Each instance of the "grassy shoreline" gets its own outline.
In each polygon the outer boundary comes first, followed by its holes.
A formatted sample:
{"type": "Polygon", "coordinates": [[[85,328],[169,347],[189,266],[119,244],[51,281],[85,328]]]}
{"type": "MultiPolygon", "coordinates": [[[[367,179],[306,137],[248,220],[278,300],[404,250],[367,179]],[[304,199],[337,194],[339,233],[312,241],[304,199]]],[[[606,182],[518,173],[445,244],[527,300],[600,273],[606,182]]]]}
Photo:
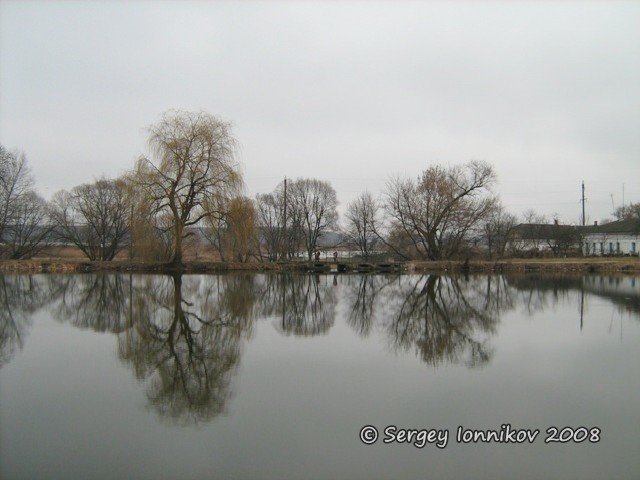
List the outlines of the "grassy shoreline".
{"type": "MultiPolygon", "coordinates": [[[[527,259],[483,260],[469,261],[468,266],[462,261],[413,261],[402,263],[400,270],[407,273],[432,272],[483,272],[490,273],[515,272],[519,273],[534,272],[547,272],[551,273],[568,272],[607,272],[636,273],[640,272],[640,259],[631,257],[618,257],[616,258],[579,258],[527,259]]],[[[75,273],[98,272],[171,273],[175,270],[165,263],[150,263],[122,260],[107,262],[98,262],[63,259],[41,260],[0,260],[0,273],[75,273]]],[[[305,262],[275,263],[257,263],[207,262],[190,261],[185,263],[184,273],[216,273],[229,271],[240,272],[262,272],[266,271],[281,272],[285,271],[298,272],[307,272],[313,269],[311,264],[305,262]]]]}
{"type": "MultiPolygon", "coordinates": [[[[514,259],[469,261],[468,272],[493,272],[497,273],[508,272],[524,273],[531,272],[547,272],[551,273],[574,272],[590,273],[595,272],[607,272],[636,273],[640,272],[640,259],[636,257],[617,257],[613,258],[559,258],[537,259],[514,259]]],[[[409,263],[408,271],[421,272],[433,271],[446,272],[455,272],[464,271],[464,261],[442,261],[430,262],[414,261],[409,263]]]]}

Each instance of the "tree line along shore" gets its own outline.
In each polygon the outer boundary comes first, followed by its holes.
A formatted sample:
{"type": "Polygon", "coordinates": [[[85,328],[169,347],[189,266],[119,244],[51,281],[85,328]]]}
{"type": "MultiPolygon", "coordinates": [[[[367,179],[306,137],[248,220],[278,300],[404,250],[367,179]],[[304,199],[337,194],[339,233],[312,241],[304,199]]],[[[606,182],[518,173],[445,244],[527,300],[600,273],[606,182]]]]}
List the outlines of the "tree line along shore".
{"type": "MultiPolygon", "coordinates": [[[[128,172],[117,178],[103,178],[56,193],[48,202],[38,194],[25,154],[0,146],[0,257],[3,271],[26,269],[53,270],[207,271],[239,269],[248,270],[301,270],[309,263],[322,262],[321,252],[349,252],[347,265],[401,264],[403,269],[480,270],[558,268],[562,265],[583,269],[636,269],[638,262],[634,258],[581,260],[581,242],[573,230],[557,229],[558,234],[547,239],[548,249],[518,240],[518,225],[545,225],[548,219],[530,210],[519,217],[506,209],[493,189],[498,177],[489,163],[475,160],[458,166],[430,165],[414,178],[391,177],[382,193],[377,197],[365,190],[349,203],[339,218],[337,193],[329,181],[312,178],[283,179],[272,191],[250,198],[245,195],[241,167],[236,159],[237,141],[232,132],[231,124],[207,113],[170,110],[148,129],[148,154],[140,157],[128,172]],[[544,255],[550,259],[530,258],[544,255]],[[59,254],[64,249],[72,255],[59,254]]],[[[640,222],[640,203],[616,209],[615,217],[640,222]]]]}

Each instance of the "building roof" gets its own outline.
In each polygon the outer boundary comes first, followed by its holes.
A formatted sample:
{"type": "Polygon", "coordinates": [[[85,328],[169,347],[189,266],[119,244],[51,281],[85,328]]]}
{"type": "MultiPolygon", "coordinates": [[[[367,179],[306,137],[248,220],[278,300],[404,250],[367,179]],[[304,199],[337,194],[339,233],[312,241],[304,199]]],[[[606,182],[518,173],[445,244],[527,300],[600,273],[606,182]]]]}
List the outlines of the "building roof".
{"type": "Polygon", "coordinates": [[[620,220],[600,225],[595,225],[580,227],[583,233],[599,233],[606,234],[604,233],[615,234],[640,234],[640,219],[628,219],[626,220],[620,220]]]}
{"type": "Polygon", "coordinates": [[[533,239],[548,239],[555,238],[559,235],[565,235],[604,234],[640,234],[640,220],[629,219],[616,221],[600,225],[593,225],[581,226],[554,224],[544,224],[526,223],[520,224],[514,227],[514,231],[522,240],[533,239]]]}
{"type": "Polygon", "coordinates": [[[572,225],[550,224],[524,223],[514,226],[514,231],[522,240],[535,239],[551,239],[557,237],[559,234],[564,235],[571,235],[579,233],[578,231],[578,227],[572,225]]]}

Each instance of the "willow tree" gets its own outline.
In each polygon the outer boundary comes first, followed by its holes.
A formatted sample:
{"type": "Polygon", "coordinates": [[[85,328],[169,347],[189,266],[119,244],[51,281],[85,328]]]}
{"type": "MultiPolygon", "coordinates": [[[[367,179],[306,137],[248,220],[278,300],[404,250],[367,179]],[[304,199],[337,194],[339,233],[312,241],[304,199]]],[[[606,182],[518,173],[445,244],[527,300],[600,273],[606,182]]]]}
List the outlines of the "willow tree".
{"type": "Polygon", "coordinates": [[[194,232],[187,228],[197,224],[209,216],[224,214],[210,208],[211,205],[225,205],[221,199],[233,197],[241,187],[242,180],[238,165],[235,160],[235,150],[236,142],[231,132],[231,125],[205,112],[189,112],[172,110],[165,113],[159,122],[149,127],[149,146],[153,158],[141,157],[138,162],[132,179],[134,183],[147,197],[152,214],[160,217],[167,216],[170,220],[170,227],[173,238],[173,251],[171,263],[180,269],[183,264],[183,240],[194,232]]]}

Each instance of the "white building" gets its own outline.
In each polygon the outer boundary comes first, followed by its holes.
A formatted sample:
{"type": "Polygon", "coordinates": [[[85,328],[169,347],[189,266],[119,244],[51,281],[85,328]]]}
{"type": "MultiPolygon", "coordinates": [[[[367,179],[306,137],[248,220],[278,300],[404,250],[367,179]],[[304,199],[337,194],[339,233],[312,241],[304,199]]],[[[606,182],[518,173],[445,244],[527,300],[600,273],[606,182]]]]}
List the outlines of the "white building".
{"type": "Polygon", "coordinates": [[[507,245],[507,250],[513,252],[535,252],[552,251],[557,254],[564,253],[566,254],[568,250],[579,250],[581,245],[580,241],[581,235],[580,227],[569,225],[561,225],[556,219],[553,224],[546,224],[528,223],[520,224],[514,227],[511,233],[510,239],[507,245]]]}
{"type": "Polygon", "coordinates": [[[601,225],[595,224],[589,227],[583,227],[582,238],[582,247],[584,255],[633,255],[637,256],[640,248],[640,220],[621,220],[601,225]]]}

